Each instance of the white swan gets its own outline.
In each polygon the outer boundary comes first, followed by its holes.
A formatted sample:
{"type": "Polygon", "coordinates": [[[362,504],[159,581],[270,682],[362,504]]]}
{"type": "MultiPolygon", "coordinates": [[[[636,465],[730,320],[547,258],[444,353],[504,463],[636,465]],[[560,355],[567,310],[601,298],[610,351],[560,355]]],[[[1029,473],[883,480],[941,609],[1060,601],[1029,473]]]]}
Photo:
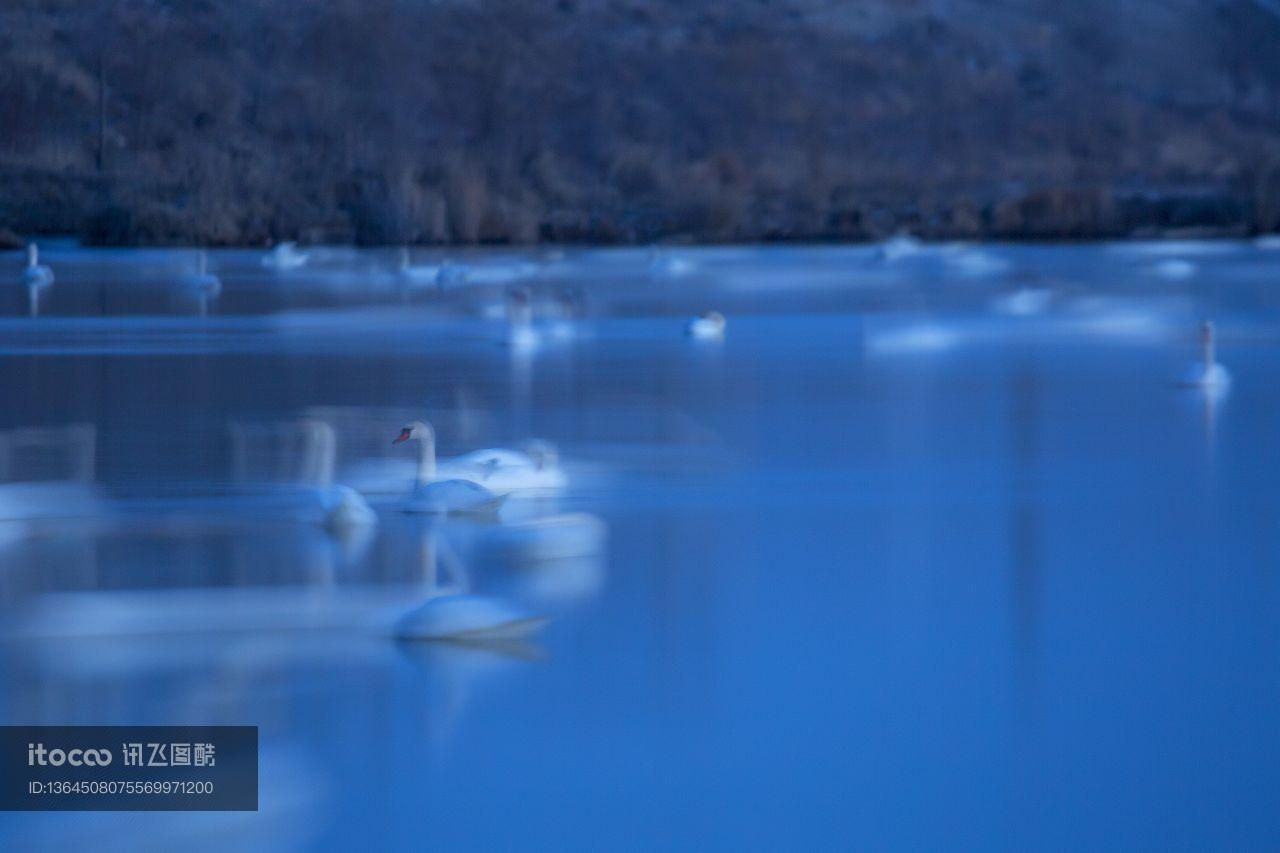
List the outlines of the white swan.
{"type": "Polygon", "coordinates": [[[392,444],[398,444],[412,439],[419,442],[419,458],[414,490],[404,511],[414,513],[447,514],[462,514],[488,516],[495,514],[505,498],[474,482],[459,479],[436,480],[435,437],[433,429],[425,422],[415,421],[405,425],[392,444]]]}
{"type": "Polygon", "coordinates": [[[38,247],[34,242],[27,246],[27,255],[28,261],[23,273],[23,283],[32,288],[42,288],[54,284],[54,276],[50,266],[39,264],[38,247]]]}
{"type": "Polygon", "coordinates": [[[1213,391],[1224,390],[1229,385],[1231,378],[1227,369],[1216,361],[1215,345],[1216,331],[1214,324],[1206,320],[1200,326],[1200,338],[1202,350],[1202,359],[1191,366],[1179,383],[1185,387],[1195,387],[1213,391]]]}
{"type": "Polygon", "coordinates": [[[686,334],[691,337],[701,339],[720,339],[724,336],[726,325],[726,318],[719,311],[707,311],[686,323],[686,334]]]}
{"type": "Polygon", "coordinates": [[[354,488],[333,482],[336,456],[336,435],[331,425],[321,420],[311,420],[303,422],[303,427],[307,432],[307,458],[304,464],[304,478],[315,486],[321,505],[323,526],[328,530],[340,535],[376,524],[379,518],[366,501],[354,488]]]}
{"type": "Polygon", "coordinates": [[[295,242],[291,241],[284,241],[275,246],[261,260],[262,266],[278,271],[286,271],[300,268],[306,265],[310,259],[310,253],[299,251],[295,242]]]}
{"type": "Polygon", "coordinates": [[[524,449],[489,448],[473,451],[437,464],[436,478],[466,480],[480,484],[500,493],[521,490],[550,490],[563,488],[568,480],[558,464],[558,453],[554,445],[540,440],[532,440],[524,443],[524,449]]]}

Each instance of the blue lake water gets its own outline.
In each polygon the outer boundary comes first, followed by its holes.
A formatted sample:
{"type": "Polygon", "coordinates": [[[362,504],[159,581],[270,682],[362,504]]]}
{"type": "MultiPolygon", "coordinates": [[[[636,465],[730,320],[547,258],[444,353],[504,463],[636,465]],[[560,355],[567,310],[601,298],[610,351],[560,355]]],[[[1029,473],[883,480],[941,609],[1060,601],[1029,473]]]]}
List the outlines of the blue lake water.
{"type": "Polygon", "coordinates": [[[397,252],[326,249],[295,270],[267,270],[258,251],[210,252],[222,289],[211,296],[184,286],[193,253],[41,247],[58,280],[34,296],[21,285],[18,253],[0,257],[11,288],[0,294],[0,659],[0,722],[11,724],[249,724],[261,727],[259,813],[2,814],[0,841],[20,849],[634,849],[1052,849],[1271,850],[1280,847],[1280,573],[1280,250],[1248,242],[1049,246],[919,246],[452,253],[470,277],[439,289],[429,268],[445,255],[415,250],[416,273],[397,272],[397,252]],[[565,487],[510,497],[494,521],[404,514],[415,452],[390,441],[412,419],[432,422],[442,457],[539,438],[555,445],[565,487]],[[398,616],[445,590],[486,596],[550,620],[539,634],[517,642],[404,642],[391,637],[398,616]],[[376,526],[338,534],[318,523],[304,423],[334,434],[333,482],[377,472],[376,526]],[[1216,323],[1218,356],[1234,377],[1225,393],[1179,387],[1205,318],[1216,323]],[[511,346],[503,292],[519,284],[531,292],[534,342],[511,346]],[[711,308],[728,316],[723,341],[687,338],[685,319],[711,308]],[[606,531],[603,545],[581,545],[580,526],[606,531]]]}

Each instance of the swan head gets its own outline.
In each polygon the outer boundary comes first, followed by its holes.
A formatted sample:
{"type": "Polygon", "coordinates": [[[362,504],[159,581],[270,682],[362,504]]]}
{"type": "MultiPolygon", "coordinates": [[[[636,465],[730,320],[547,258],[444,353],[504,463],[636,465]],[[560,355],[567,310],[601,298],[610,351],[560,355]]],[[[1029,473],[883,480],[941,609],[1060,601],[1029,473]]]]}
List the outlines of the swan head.
{"type": "Polygon", "coordinates": [[[1203,346],[1212,346],[1215,339],[1216,331],[1214,323],[1206,320],[1200,324],[1199,335],[1200,341],[1203,346]]]}
{"type": "Polygon", "coordinates": [[[522,308],[530,306],[531,296],[529,290],[524,287],[514,287],[507,291],[507,301],[509,306],[522,308]]]}
{"type": "Polygon", "coordinates": [[[545,470],[556,467],[558,463],[558,452],[554,444],[544,440],[535,439],[523,442],[522,449],[533,461],[538,470],[545,470]]]}
{"type": "Polygon", "coordinates": [[[393,439],[392,444],[398,444],[413,439],[419,440],[430,439],[434,437],[434,433],[431,427],[427,424],[421,421],[413,421],[404,425],[397,437],[393,439]]]}
{"type": "Polygon", "coordinates": [[[567,287],[560,290],[557,295],[557,301],[564,317],[569,318],[577,317],[582,312],[583,300],[581,291],[575,287],[567,287]]]}

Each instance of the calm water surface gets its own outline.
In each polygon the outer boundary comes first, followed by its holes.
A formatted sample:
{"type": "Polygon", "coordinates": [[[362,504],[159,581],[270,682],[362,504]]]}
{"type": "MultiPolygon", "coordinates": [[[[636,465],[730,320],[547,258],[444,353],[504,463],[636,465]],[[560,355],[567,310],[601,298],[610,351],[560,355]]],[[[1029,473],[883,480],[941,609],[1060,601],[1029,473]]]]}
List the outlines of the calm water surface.
{"type": "Polygon", "coordinates": [[[0,302],[0,608],[0,722],[59,724],[255,724],[261,729],[260,813],[8,814],[0,818],[4,846],[37,849],[357,849],[368,846],[422,849],[1275,849],[1280,846],[1280,573],[1280,252],[1252,244],[785,249],[456,254],[474,280],[443,290],[396,270],[396,253],[328,250],[297,271],[271,272],[250,252],[210,253],[224,289],[210,299],[184,289],[191,253],[91,251],[49,244],[42,253],[59,280],[32,305],[15,253],[1,259],[12,286],[0,302]],[[405,420],[431,420],[444,456],[536,438],[555,443],[569,484],[561,493],[511,499],[496,522],[433,521],[400,512],[412,451],[389,444],[405,420]],[[532,641],[491,645],[405,644],[389,638],[396,616],[444,588],[468,588],[551,618],[532,641]],[[336,482],[371,464],[393,471],[374,530],[337,537],[317,523],[299,423],[321,421],[337,435],[336,482]],[[569,512],[607,528],[605,547],[530,558],[521,522],[569,512]],[[1213,399],[1175,383],[1194,358],[1200,319],[1214,318],[1233,386],[1213,399]],[[507,346],[501,294],[515,282],[531,288],[539,343],[507,346]],[[730,318],[723,342],[685,338],[684,318],[713,307],[730,318]]]}

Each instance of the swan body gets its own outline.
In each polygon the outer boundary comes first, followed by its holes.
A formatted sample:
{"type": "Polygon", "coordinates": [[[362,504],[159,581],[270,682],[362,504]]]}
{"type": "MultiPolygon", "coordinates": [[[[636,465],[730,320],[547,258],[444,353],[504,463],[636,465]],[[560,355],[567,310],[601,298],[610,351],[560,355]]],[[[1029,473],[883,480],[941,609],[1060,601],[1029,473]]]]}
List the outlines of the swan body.
{"type": "Polygon", "coordinates": [[[1157,276],[1170,280],[1185,280],[1195,275],[1197,269],[1195,264],[1183,259],[1174,258],[1161,261],[1154,265],[1153,270],[1157,276]]]}
{"type": "Polygon", "coordinates": [[[321,493],[324,527],[334,533],[341,533],[374,525],[378,522],[377,515],[359,493],[350,487],[343,485],[333,485],[321,493]]]}
{"type": "Polygon", "coordinates": [[[379,518],[358,491],[348,486],[333,483],[336,458],[336,435],[331,425],[325,421],[311,420],[302,424],[307,433],[307,457],[304,463],[304,477],[314,485],[321,507],[321,524],[329,531],[340,535],[377,524],[379,518]]]}
{"type": "Polygon", "coordinates": [[[544,617],[534,616],[496,599],[468,594],[437,596],[405,614],[395,626],[395,637],[405,640],[426,640],[468,642],[501,641],[523,638],[539,630],[547,621],[544,617]]]}
{"type": "Polygon", "coordinates": [[[422,284],[443,287],[441,275],[448,263],[441,265],[430,264],[426,265],[413,265],[408,247],[402,247],[400,251],[400,258],[397,273],[401,280],[411,284],[422,284]]]}
{"type": "Polygon", "coordinates": [[[1216,330],[1212,322],[1205,321],[1201,326],[1200,335],[1202,350],[1202,357],[1200,361],[1193,363],[1184,375],[1180,383],[1185,387],[1195,387],[1213,391],[1225,389],[1230,383],[1231,379],[1229,371],[1216,361],[1215,347],[1216,339],[1216,330]]]}
{"type": "Polygon", "coordinates": [[[688,275],[696,271],[696,266],[692,260],[660,252],[655,249],[651,254],[649,268],[650,274],[655,277],[674,278],[688,275]]]}
{"type": "Polygon", "coordinates": [[[286,241],[278,244],[261,259],[261,263],[265,267],[279,271],[286,271],[300,268],[306,265],[310,259],[310,253],[298,251],[296,242],[286,241]]]}
{"type": "Polygon", "coordinates": [[[37,244],[32,243],[27,246],[28,263],[23,272],[23,283],[33,289],[42,288],[52,285],[54,281],[54,276],[50,267],[39,263],[37,244]]]}
{"type": "Polygon", "coordinates": [[[505,495],[498,495],[481,485],[467,480],[455,479],[437,481],[416,486],[410,499],[404,508],[405,512],[419,514],[448,515],[466,515],[484,517],[491,517],[499,510],[505,499],[505,495]]]}
{"type": "Polygon", "coordinates": [[[446,261],[437,268],[436,283],[442,289],[463,285],[469,281],[470,270],[463,264],[451,261],[446,261]]]}
{"type": "Polygon", "coordinates": [[[474,482],[460,479],[437,480],[434,430],[426,423],[415,421],[405,425],[393,443],[397,444],[410,440],[419,442],[419,459],[414,489],[403,511],[413,513],[442,514],[457,514],[490,516],[496,513],[505,498],[474,482]]]}
{"type": "Polygon", "coordinates": [[[1022,288],[997,298],[993,301],[992,306],[995,311],[1006,316],[1034,316],[1044,313],[1049,307],[1053,298],[1053,292],[1047,289],[1033,288],[1022,288]]]}
{"type": "Polygon", "coordinates": [[[876,254],[877,259],[885,263],[892,263],[919,254],[923,248],[921,241],[909,235],[904,234],[887,239],[877,247],[876,254]]]}
{"type": "Polygon", "coordinates": [[[500,492],[506,492],[527,489],[560,489],[566,485],[566,477],[558,465],[556,449],[547,442],[529,442],[524,451],[501,448],[491,448],[472,451],[449,460],[438,462],[437,475],[439,479],[455,479],[471,481],[500,492]]]}
{"type": "Polygon", "coordinates": [[[699,339],[720,339],[724,336],[726,325],[725,317],[719,311],[708,311],[689,321],[686,325],[686,334],[691,337],[699,339]]]}

